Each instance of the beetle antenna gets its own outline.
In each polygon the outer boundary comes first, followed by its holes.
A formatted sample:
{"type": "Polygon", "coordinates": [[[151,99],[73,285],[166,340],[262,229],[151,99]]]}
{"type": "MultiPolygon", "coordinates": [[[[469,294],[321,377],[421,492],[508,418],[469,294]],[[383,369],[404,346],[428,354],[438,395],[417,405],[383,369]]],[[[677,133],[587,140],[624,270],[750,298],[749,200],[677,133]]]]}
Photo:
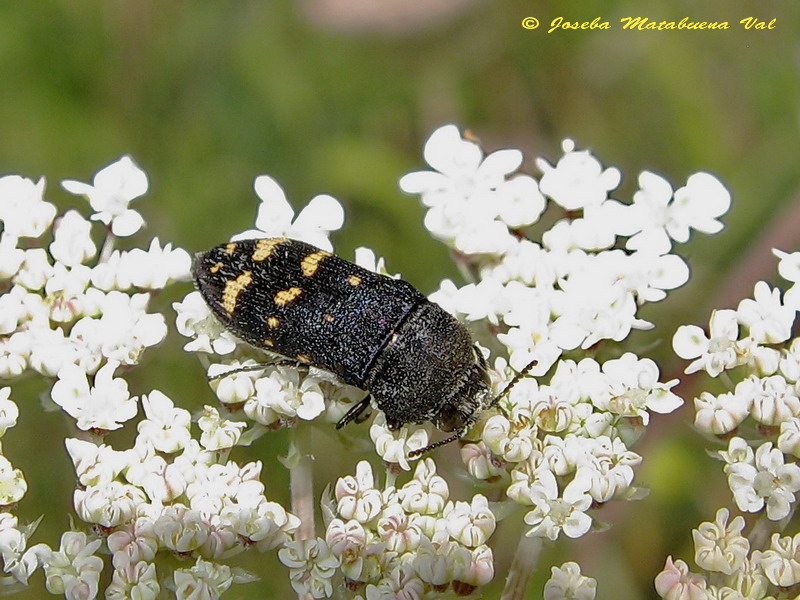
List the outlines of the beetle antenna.
{"type": "Polygon", "coordinates": [[[504,387],[499,394],[497,394],[488,407],[494,407],[500,399],[502,397],[512,390],[515,385],[535,366],[538,364],[538,360],[534,359],[513,377],[504,387]]]}
{"type": "Polygon", "coordinates": [[[407,455],[411,458],[419,456],[430,451],[457,440],[461,438],[463,434],[462,432],[458,432],[445,439],[435,442],[423,448],[414,450],[407,455]]]}

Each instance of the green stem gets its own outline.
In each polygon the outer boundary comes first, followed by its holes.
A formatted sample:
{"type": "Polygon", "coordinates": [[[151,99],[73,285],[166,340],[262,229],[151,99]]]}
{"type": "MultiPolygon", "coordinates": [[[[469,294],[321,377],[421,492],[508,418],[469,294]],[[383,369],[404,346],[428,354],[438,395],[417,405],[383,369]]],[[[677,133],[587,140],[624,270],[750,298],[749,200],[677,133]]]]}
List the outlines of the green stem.
{"type": "Polygon", "coordinates": [[[500,600],[520,600],[524,598],[526,589],[531,576],[536,568],[543,543],[542,537],[528,537],[523,534],[520,539],[506,582],[502,595],[500,600]]]}
{"type": "Polygon", "coordinates": [[[289,456],[291,460],[290,473],[290,482],[292,511],[300,520],[301,524],[295,535],[296,540],[310,540],[316,537],[314,510],[312,456],[310,452],[310,427],[299,424],[290,430],[291,434],[289,456]]]}

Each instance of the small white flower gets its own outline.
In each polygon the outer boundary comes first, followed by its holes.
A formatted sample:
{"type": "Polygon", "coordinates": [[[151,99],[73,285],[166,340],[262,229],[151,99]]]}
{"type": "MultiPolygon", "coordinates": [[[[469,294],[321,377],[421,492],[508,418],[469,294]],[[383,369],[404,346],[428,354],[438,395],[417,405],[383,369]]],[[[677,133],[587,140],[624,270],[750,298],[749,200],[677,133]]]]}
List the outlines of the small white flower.
{"type": "Polygon", "coordinates": [[[726,468],[729,486],[739,509],[748,512],[758,512],[766,505],[767,518],[774,521],[782,519],[788,515],[792,504],[795,500],[795,493],[800,491],[800,466],[793,463],[785,464],[783,452],[776,448],[772,448],[772,443],[768,442],[763,444],[756,450],[754,464],[742,463],[729,464],[726,468]]]}
{"type": "Polygon", "coordinates": [[[714,523],[705,522],[692,532],[695,548],[695,563],[706,571],[715,571],[730,575],[738,571],[746,559],[750,549],[750,543],[742,534],[745,524],[744,517],[738,516],[728,524],[729,510],[722,508],[717,511],[714,523]]]}
{"type": "Polygon", "coordinates": [[[54,259],[69,267],[73,267],[86,261],[95,256],[97,248],[91,238],[91,223],[86,220],[76,210],[70,210],[55,223],[54,230],[54,240],[49,247],[50,253],[54,259]]]}
{"type": "Polygon", "coordinates": [[[176,326],[181,335],[195,338],[183,347],[188,352],[203,352],[225,356],[230,354],[236,349],[238,341],[211,313],[204,299],[197,290],[188,294],[182,302],[173,303],[172,307],[177,312],[176,326]]]}
{"type": "Polygon", "coordinates": [[[776,445],[783,453],[792,455],[800,459],[800,418],[794,417],[783,421],[780,426],[780,432],[776,445]]]}
{"type": "Polygon", "coordinates": [[[223,510],[223,516],[231,519],[235,524],[235,532],[245,539],[255,543],[256,547],[263,552],[274,548],[290,540],[292,533],[296,531],[300,524],[300,520],[294,515],[288,512],[278,503],[266,501],[262,496],[250,502],[240,499],[236,505],[228,504],[223,510]]]}
{"type": "Polygon", "coordinates": [[[139,435],[144,441],[152,445],[157,451],[172,454],[184,448],[189,443],[191,436],[189,429],[191,422],[191,416],[188,410],[175,407],[171,399],[158,390],[154,390],[148,395],[142,396],[142,404],[146,418],[138,423],[137,427],[139,435]]]}
{"type": "Polygon", "coordinates": [[[781,537],[779,533],[774,533],[771,538],[769,549],[761,553],[761,565],[764,573],[772,584],[784,588],[789,588],[800,582],[800,535],[781,537]]]}
{"type": "Polygon", "coordinates": [[[273,414],[291,418],[297,417],[304,420],[313,420],[325,412],[325,400],[318,381],[312,376],[301,379],[298,370],[289,368],[279,368],[270,373],[268,377],[261,377],[255,381],[255,397],[247,400],[245,406],[245,413],[263,424],[267,425],[271,423],[273,414]]]}
{"type": "Polygon", "coordinates": [[[368,584],[366,591],[366,600],[395,600],[399,599],[408,600],[422,600],[424,591],[424,585],[421,579],[417,577],[414,570],[411,565],[399,564],[391,572],[386,575],[376,584],[368,584]]]}
{"type": "Polygon", "coordinates": [[[435,462],[430,458],[425,458],[417,463],[413,478],[398,491],[401,504],[407,512],[432,515],[440,513],[444,507],[449,495],[449,489],[446,481],[440,476],[436,474],[435,462]]]}
{"type": "Polygon", "coordinates": [[[42,552],[42,563],[45,573],[47,590],[52,594],[63,594],[69,600],[83,600],[96,597],[98,591],[99,577],[103,567],[103,560],[94,554],[99,548],[103,540],[98,539],[90,542],[84,533],[68,531],[62,534],[59,551],[46,550],[42,552]]]}
{"type": "Polygon", "coordinates": [[[41,290],[49,279],[53,276],[53,268],[46,250],[42,248],[33,248],[24,251],[24,259],[14,280],[15,283],[24,287],[29,290],[36,291],[41,290]]]}
{"type": "Polygon", "coordinates": [[[331,580],[340,564],[339,559],[332,553],[325,540],[318,538],[316,539],[291,542],[287,542],[278,553],[279,558],[283,564],[289,568],[290,581],[294,590],[300,595],[309,594],[316,599],[329,597],[334,593],[331,580]]]}
{"type": "Polygon", "coordinates": [[[772,253],[780,259],[778,266],[778,273],[785,279],[793,283],[796,283],[800,282],[800,252],[787,253],[778,249],[773,249],[772,253]]]}
{"type": "Polygon", "coordinates": [[[17,405],[10,399],[11,387],[4,387],[0,389],[0,438],[2,438],[6,431],[16,425],[19,412],[17,405]]]}
{"type": "Polygon", "coordinates": [[[115,567],[139,563],[141,561],[151,562],[154,558],[159,549],[158,540],[154,530],[154,522],[147,517],[141,517],[136,519],[132,526],[119,529],[109,534],[107,538],[108,549],[112,552],[115,567]]]}
{"type": "Polygon", "coordinates": [[[582,575],[580,565],[574,562],[567,562],[558,567],[551,567],[551,576],[545,584],[543,596],[543,600],[595,600],[597,583],[595,579],[582,575]]]}
{"type": "Polygon", "coordinates": [[[730,194],[717,179],[707,173],[698,173],[689,177],[686,185],[673,193],[670,184],[660,176],[644,171],[639,178],[640,190],[634,194],[633,203],[628,209],[628,218],[624,225],[625,233],[637,231],[627,242],[626,247],[632,250],[645,250],[657,254],[664,254],[670,251],[673,240],[683,244],[688,241],[691,228],[707,233],[717,233],[723,226],[716,218],[727,212],[730,205],[730,194]]]}
{"type": "Polygon", "coordinates": [[[134,162],[129,155],[125,155],[115,162],[97,172],[92,185],[73,180],[65,180],[61,182],[63,188],[73,194],[86,196],[95,213],[91,216],[91,220],[98,220],[110,227],[113,234],[119,237],[132,236],[145,224],[140,214],[129,207],[130,202],[146,193],[148,188],[147,176],[134,162]]]}
{"type": "Polygon", "coordinates": [[[120,428],[124,422],[134,417],[137,411],[136,399],[129,396],[127,383],[122,378],[114,378],[113,373],[120,364],[111,360],[96,373],[94,380],[94,385],[90,387],[86,374],[78,365],[67,365],[59,371],[59,377],[51,392],[51,398],[71,416],[77,420],[77,425],[81,430],[98,429],[108,431],[120,428]]]}
{"type": "Polygon", "coordinates": [[[255,180],[254,189],[261,201],[255,223],[256,229],[247,231],[232,237],[233,241],[253,238],[286,237],[301,240],[328,251],[333,249],[328,237],[331,232],[341,228],[344,218],[343,208],[336,199],[328,195],[319,195],[313,198],[301,212],[296,216],[281,187],[273,178],[267,175],[260,175],[255,180]]]}
{"type": "Polygon", "coordinates": [[[702,392],[700,396],[694,399],[695,415],[695,426],[698,430],[715,435],[723,435],[733,431],[749,416],[750,400],[741,394],[725,393],[715,396],[708,392],[702,392]]]}
{"type": "Polygon", "coordinates": [[[618,359],[609,360],[604,363],[602,369],[607,376],[608,388],[601,393],[592,395],[592,401],[600,408],[625,417],[640,417],[646,426],[649,421],[649,414],[646,409],[662,414],[673,412],[683,404],[683,400],[669,390],[677,384],[678,380],[673,380],[665,384],[658,382],[659,371],[655,362],[650,359],[640,359],[634,354],[629,352],[624,354],[618,359]]]}
{"type": "MultiPolygon", "coordinates": [[[[673,213],[679,221],[696,230],[708,234],[715,234],[722,230],[723,224],[717,219],[729,211],[731,203],[731,197],[730,193],[717,178],[708,173],[700,172],[692,175],[687,179],[686,185],[676,190],[672,205],[673,213]]],[[[681,242],[686,241],[673,235],[674,240],[681,242]]]]}
{"type": "Polygon", "coordinates": [[[478,480],[489,480],[498,479],[505,473],[500,462],[496,461],[493,454],[484,442],[476,444],[470,443],[464,444],[461,448],[461,456],[462,462],[472,477],[478,480]]]}
{"type": "Polygon", "coordinates": [[[414,552],[418,547],[422,538],[422,533],[413,516],[407,515],[401,506],[397,504],[390,504],[382,513],[375,526],[378,537],[385,545],[386,550],[400,554],[404,554],[408,552],[414,552]]]}
{"type": "Polygon", "coordinates": [[[105,591],[105,600],[125,600],[131,598],[137,598],[137,600],[156,600],[161,590],[157,577],[155,564],[140,561],[126,564],[114,570],[111,582],[105,591]]]}
{"type": "Polygon", "coordinates": [[[754,374],[765,376],[773,375],[779,370],[781,361],[781,351],[776,348],[761,344],[749,336],[740,340],[737,344],[737,350],[740,356],[740,364],[744,366],[754,374]]]}
{"type": "Polygon", "coordinates": [[[45,180],[41,179],[35,183],[31,180],[17,175],[0,176],[0,220],[3,224],[3,235],[8,237],[9,241],[22,237],[36,238],[40,236],[50,227],[56,214],[56,207],[52,204],[43,200],[43,196],[45,188],[45,180]]]}
{"type": "MultiPolygon", "coordinates": [[[[213,363],[208,367],[207,375],[211,386],[221,403],[231,405],[242,404],[255,397],[255,382],[263,375],[263,371],[256,369],[257,363],[251,360],[237,361],[222,363],[213,363]]],[[[248,412],[247,412],[249,417],[256,418],[248,412]]]]}
{"type": "Polygon", "coordinates": [[[206,561],[199,557],[191,569],[176,569],[173,573],[176,600],[216,599],[224,594],[236,580],[231,568],[227,565],[206,561]]]}
{"type": "Polygon", "coordinates": [[[575,438],[582,447],[584,456],[579,456],[574,459],[578,465],[577,476],[587,477],[592,481],[588,492],[596,503],[605,503],[615,498],[622,497],[625,492],[629,491],[634,477],[634,468],[640,464],[642,459],[639,455],[627,449],[623,441],[618,438],[599,437],[595,440],[580,438],[575,438]]]}
{"type": "Polygon", "coordinates": [[[73,495],[74,508],[79,518],[88,523],[95,523],[110,528],[129,523],[136,517],[138,512],[148,500],[144,492],[136,486],[124,484],[118,481],[111,481],[98,486],[92,485],[88,486],[84,489],[76,489],[73,495]]]}
{"type": "Polygon", "coordinates": [[[446,527],[451,538],[470,548],[475,548],[486,543],[494,531],[496,526],[495,516],[489,508],[487,498],[477,493],[472,499],[471,503],[461,502],[449,503],[443,512],[443,517],[446,521],[446,527]]]}
{"type": "Polygon", "coordinates": [[[737,366],[739,361],[737,343],[739,333],[737,315],[735,310],[717,310],[712,313],[710,321],[710,334],[709,338],[701,328],[693,325],[679,327],[673,338],[673,348],[677,355],[685,359],[696,359],[684,370],[687,375],[702,369],[706,370],[710,376],[715,377],[723,371],[737,366]]]}
{"type": "Polygon", "coordinates": [[[766,378],[750,377],[737,384],[734,394],[740,398],[740,403],[747,403],[750,413],[755,420],[764,425],[777,427],[783,422],[793,417],[800,416],[800,400],[793,386],[789,384],[779,374],[766,378]]]}
{"type": "Polygon", "coordinates": [[[732,437],[729,441],[727,451],[719,451],[717,455],[725,462],[729,465],[734,465],[739,463],[752,465],[754,460],[754,453],[752,449],[742,437],[732,437]]]}
{"type": "Polygon", "coordinates": [[[366,544],[367,534],[362,524],[355,520],[342,521],[341,519],[333,519],[327,527],[326,536],[326,542],[335,556],[339,557],[344,562],[350,562],[360,554],[366,544]]]}
{"type": "Polygon", "coordinates": [[[14,468],[10,461],[4,456],[0,455],[0,506],[6,506],[14,504],[20,501],[27,491],[27,483],[21,470],[14,468]]]}
{"type": "Polygon", "coordinates": [[[449,556],[454,568],[454,583],[461,589],[466,585],[464,592],[488,584],[494,577],[494,562],[492,550],[486,544],[471,550],[463,547],[458,547],[449,556]]]}
{"type": "Polygon", "coordinates": [[[750,336],[759,343],[778,343],[786,341],[791,336],[791,329],[795,316],[795,309],[781,303],[780,289],[776,288],[771,290],[767,282],[759,281],[754,287],[754,299],[745,299],[740,302],[737,311],[738,321],[749,328],[750,336]]]}
{"type": "Polygon", "coordinates": [[[406,471],[410,470],[408,456],[410,452],[424,448],[429,444],[429,429],[427,425],[404,424],[400,429],[393,431],[386,424],[385,415],[381,412],[376,416],[370,427],[370,436],[380,457],[386,462],[399,465],[402,470],[406,471]]]}
{"type": "Polygon", "coordinates": [[[19,295],[9,293],[0,294],[0,335],[6,335],[14,332],[22,321],[25,320],[26,314],[25,307],[19,295]]]}
{"type": "Polygon", "coordinates": [[[511,149],[496,151],[484,157],[479,145],[463,138],[455,125],[446,125],[435,131],[425,145],[425,160],[436,170],[409,173],[400,179],[400,188],[408,194],[420,194],[422,203],[429,207],[425,220],[425,226],[431,233],[465,254],[498,253],[512,248],[516,242],[508,229],[535,223],[546,206],[535,180],[525,175],[509,176],[521,166],[522,152],[511,149]]]}
{"type": "Polygon", "coordinates": [[[625,257],[622,283],[636,295],[638,303],[662,301],[666,296],[666,291],[679,288],[689,280],[690,274],[688,265],[680,256],[669,254],[658,256],[645,252],[638,251],[625,257]]]}
{"type": "Polygon", "coordinates": [[[3,336],[0,340],[0,379],[10,379],[21,375],[28,366],[28,358],[30,351],[29,344],[30,338],[25,331],[8,336],[3,336]]]}
{"type": "Polygon", "coordinates": [[[505,176],[519,168],[522,162],[522,153],[517,150],[498,151],[485,158],[479,145],[471,141],[463,139],[457,127],[451,124],[443,126],[432,133],[425,145],[424,156],[427,163],[437,171],[411,172],[400,179],[400,188],[408,194],[422,194],[424,203],[430,207],[446,202],[478,195],[486,196],[502,182],[505,176]]]}
{"type": "MultiPolygon", "coordinates": [[[[150,247],[146,250],[136,248],[121,254],[116,269],[116,288],[121,289],[127,289],[131,286],[143,289],[162,289],[172,282],[177,281],[188,281],[190,277],[191,259],[188,253],[182,248],[172,248],[172,244],[168,243],[161,247],[157,237],[151,241],[150,247]]],[[[98,265],[97,269],[103,265],[98,265]]]]}
{"type": "Polygon", "coordinates": [[[93,443],[75,438],[69,438],[65,440],[65,445],[75,468],[76,474],[80,483],[85,486],[106,484],[114,480],[128,465],[125,452],[118,452],[106,445],[97,445],[93,443]]]}
{"type": "Polygon", "coordinates": [[[557,482],[554,475],[547,469],[538,469],[537,479],[531,487],[529,499],[535,508],[526,514],[524,520],[532,528],[525,534],[529,536],[545,537],[555,541],[561,532],[571,538],[578,538],[587,533],[591,527],[592,519],[586,512],[591,506],[592,499],[587,492],[591,485],[591,478],[578,474],[564,489],[560,498],[557,482]]]}
{"type": "Polygon", "coordinates": [[[40,565],[40,557],[49,555],[50,549],[42,544],[26,549],[27,541],[34,534],[37,522],[27,526],[20,527],[16,517],[7,512],[2,512],[0,516],[0,555],[3,561],[3,570],[13,576],[18,582],[27,585],[28,579],[40,565]]]}
{"type": "Polygon", "coordinates": [[[334,491],[337,502],[337,512],[342,518],[347,520],[354,519],[361,523],[367,523],[371,521],[382,511],[383,501],[380,491],[374,487],[374,480],[370,464],[364,460],[357,464],[355,476],[348,476],[338,479],[334,491]]]}
{"type": "Polygon", "coordinates": [[[200,440],[201,445],[208,450],[218,450],[230,448],[236,445],[240,437],[242,432],[248,425],[244,422],[236,422],[221,418],[219,412],[214,408],[210,406],[204,406],[203,413],[199,419],[198,424],[202,432],[200,440]]]}
{"type": "Polygon", "coordinates": [[[0,235],[0,280],[10,279],[17,274],[25,258],[25,250],[17,247],[18,238],[3,231],[0,235]]]}
{"type": "Polygon", "coordinates": [[[564,154],[554,167],[543,159],[537,159],[536,164],[543,173],[539,186],[544,195],[551,198],[566,210],[571,211],[583,209],[600,204],[607,198],[608,192],[616,188],[619,184],[621,177],[619,170],[613,167],[603,170],[601,163],[588,150],[576,151],[574,142],[568,138],[561,143],[564,154]]]}
{"type": "Polygon", "coordinates": [[[209,522],[202,514],[181,504],[174,504],[164,508],[154,525],[153,530],[162,546],[177,552],[188,553],[196,550],[203,546],[209,537],[209,522]]]}
{"type": "MultiPolygon", "coordinates": [[[[30,367],[39,373],[49,377],[56,377],[58,373],[65,365],[83,362],[78,350],[70,341],[65,338],[63,332],[60,328],[54,329],[47,327],[37,327],[28,331],[23,342],[26,347],[30,367]]],[[[85,365],[86,371],[93,372],[99,365],[99,357],[95,360],[89,360],[90,364],[85,365]]]]}
{"type": "Polygon", "coordinates": [[[664,570],[655,577],[655,588],[660,597],[666,599],[676,599],[705,600],[709,596],[705,593],[709,585],[703,576],[691,572],[685,562],[681,560],[673,561],[671,556],[667,558],[664,570]]]}
{"type": "Polygon", "coordinates": [[[130,295],[117,291],[111,291],[99,301],[99,309],[102,313],[99,318],[85,317],[77,322],[70,331],[70,339],[77,344],[83,344],[95,354],[126,365],[137,364],[144,350],[159,343],[166,337],[167,328],[164,316],[158,313],[152,314],[146,312],[149,294],[130,295]]]}
{"type": "Polygon", "coordinates": [[[82,300],[89,282],[92,270],[83,265],[76,265],[69,269],[62,263],[58,262],[54,264],[52,277],[45,284],[45,292],[48,297],[48,302],[50,310],[50,317],[53,321],[65,323],[71,321],[82,313],[82,300]]]}

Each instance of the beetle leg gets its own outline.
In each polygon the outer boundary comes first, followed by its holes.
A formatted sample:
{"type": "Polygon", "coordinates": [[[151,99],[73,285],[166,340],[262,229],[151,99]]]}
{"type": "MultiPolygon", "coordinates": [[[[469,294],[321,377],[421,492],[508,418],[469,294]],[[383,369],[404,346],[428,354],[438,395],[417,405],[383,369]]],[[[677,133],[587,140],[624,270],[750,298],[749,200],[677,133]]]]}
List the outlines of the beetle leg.
{"type": "Polygon", "coordinates": [[[212,376],[208,376],[207,379],[209,382],[225,378],[225,377],[239,373],[263,370],[269,367],[291,366],[300,367],[308,367],[295,360],[286,358],[263,363],[242,366],[225,371],[212,376]]]}
{"type": "Polygon", "coordinates": [[[371,400],[371,395],[367,394],[363,399],[349,409],[347,413],[340,419],[336,425],[336,430],[340,429],[349,423],[355,420],[370,406],[371,400]]]}

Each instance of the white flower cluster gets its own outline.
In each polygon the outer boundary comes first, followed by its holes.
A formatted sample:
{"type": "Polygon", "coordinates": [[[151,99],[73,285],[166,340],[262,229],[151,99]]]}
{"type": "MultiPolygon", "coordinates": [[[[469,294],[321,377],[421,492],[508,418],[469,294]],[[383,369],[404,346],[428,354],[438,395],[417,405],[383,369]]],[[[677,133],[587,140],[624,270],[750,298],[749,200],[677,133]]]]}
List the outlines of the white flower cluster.
{"type": "Polygon", "coordinates": [[[743,597],[756,600],[784,596],[787,590],[800,587],[800,571],[797,560],[800,534],[783,536],[770,531],[784,531],[787,522],[797,509],[797,495],[800,489],[800,338],[793,336],[800,286],[800,252],[786,253],[775,249],[774,254],[780,259],[778,272],[792,283],[786,292],[759,281],[755,286],[753,299],[743,299],[735,310],[725,309],[712,312],[708,332],[696,326],[681,326],[673,337],[675,353],[691,362],[686,369],[687,373],[702,371],[726,384],[727,390],[716,393],[705,391],[694,399],[696,428],[702,433],[727,441],[727,448],[714,453],[722,461],[734,502],[741,512],[762,513],[752,530],[744,535],[745,522],[739,515],[728,525],[729,510],[719,509],[715,523],[704,523],[694,532],[695,562],[706,574],[692,573],[684,561],[669,559],[655,583],[662,598],[743,597]],[[768,549],[752,543],[752,539],[769,541],[768,549]]]}
{"type": "Polygon", "coordinates": [[[778,533],[773,533],[764,549],[757,549],[743,533],[745,529],[745,519],[739,515],[729,522],[730,512],[722,507],[717,512],[715,522],[705,522],[692,532],[695,546],[695,562],[706,574],[693,573],[685,561],[668,558],[664,569],[655,579],[656,590],[660,597],[678,600],[688,600],[696,598],[738,598],[750,600],[767,600],[796,597],[797,587],[800,583],[800,565],[797,559],[800,549],[800,534],[782,536],[778,533]]]}
{"type": "Polygon", "coordinates": [[[76,439],[66,441],[81,486],[74,493],[75,510],[82,521],[98,525],[105,532],[114,570],[112,583],[106,590],[106,597],[128,598],[140,593],[142,598],[156,598],[162,585],[175,590],[179,598],[181,588],[211,587],[207,598],[217,597],[233,583],[250,581],[250,576],[226,565],[222,562],[254,546],[263,552],[286,542],[299,524],[298,519],[264,496],[260,462],[239,465],[233,461],[221,462],[217,450],[230,447],[238,440],[239,424],[221,420],[216,410],[208,407],[199,419],[202,432],[199,442],[191,437],[189,411],[178,408],[161,392],[155,391],[142,399],[146,418],[138,423],[138,434],[133,449],[122,451],[76,439]],[[171,582],[156,577],[157,553],[197,557],[194,569],[174,571],[171,582]]]}
{"type": "MultiPolygon", "coordinates": [[[[141,227],[141,217],[126,205],[147,189],[147,178],[128,156],[98,172],[94,186],[70,181],[63,182],[66,189],[88,195],[95,211],[91,218],[111,225],[101,255],[92,237],[91,223],[73,209],[57,219],[55,206],[42,198],[45,190],[44,179],[37,182],[15,175],[0,177],[0,219],[4,224],[0,239],[0,281],[3,285],[0,310],[0,379],[11,379],[30,369],[48,377],[67,377],[76,396],[70,399],[57,395],[55,402],[81,403],[75,387],[81,375],[93,375],[105,364],[134,365],[145,348],[158,344],[167,334],[164,315],[147,313],[151,290],[159,290],[172,281],[188,279],[189,255],[183,250],[160,245],[155,238],[148,250],[113,251],[116,229],[129,236],[141,227]]],[[[91,415],[85,415],[85,425],[103,429],[103,423],[94,423],[91,415]]]]}
{"type": "MultiPolygon", "coordinates": [[[[393,432],[379,413],[368,428],[376,453],[388,464],[385,486],[377,487],[368,462],[359,462],[354,476],[340,478],[323,506],[326,534],[316,538],[312,521],[309,457],[294,441],[287,463],[294,477],[308,477],[297,517],[266,497],[259,461],[240,465],[228,456],[270,428],[337,422],[364,393],[313,367],[300,370],[278,360],[265,365],[263,353],[241,342],[220,326],[197,291],[175,304],[178,332],[191,339],[184,348],[201,356],[220,404],[206,407],[195,418],[157,389],[140,397],[131,396],[124,373],[167,334],[164,316],[148,311],[153,290],[190,278],[189,254],[153,240],[148,249],[115,250],[115,242],[140,230],[144,220],[129,204],[147,191],[147,178],[128,156],[98,172],[91,185],[71,180],[62,183],[66,191],[86,196],[93,212],[88,219],[73,209],[57,219],[55,206],[44,200],[44,184],[13,175],[0,179],[0,378],[10,380],[30,370],[52,380],[50,399],[72,418],[81,434],[65,442],[78,479],[73,499],[78,522],[62,535],[59,549],[29,544],[37,523],[20,524],[10,509],[28,490],[23,475],[1,453],[0,551],[8,584],[25,584],[36,569],[43,569],[47,590],[69,598],[218,598],[234,584],[253,579],[229,560],[250,548],[276,549],[296,592],[319,599],[339,593],[365,600],[471,594],[494,577],[493,555],[488,543],[499,517],[516,513],[525,523],[526,542],[582,536],[592,528],[591,508],[611,500],[640,497],[632,482],[641,457],[629,449],[648,424],[651,412],[670,413],[683,403],[671,390],[677,381],[660,382],[658,365],[621,347],[632,330],[652,327],[637,315],[642,304],[659,301],[688,280],[688,267],[671,246],[688,240],[691,230],[715,233],[731,201],[727,190],[710,174],[697,173],[676,191],[660,176],[643,172],[631,203],[609,197],[621,175],[567,140],[555,166],[539,158],[540,179],[521,173],[524,156],[516,149],[487,154],[450,124],[436,131],[425,146],[425,157],[435,170],[405,175],[400,186],[427,205],[426,227],[449,246],[471,283],[460,287],[446,280],[431,298],[470,325],[482,346],[497,399],[460,452],[472,477],[502,487],[507,498],[492,506],[483,495],[455,502],[433,459],[408,456],[430,444],[431,425],[407,425],[393,432]],[[119,450],[102,443],[104,433],[131,426],[143,406],[133,447],[119,450]],[[93,240],[94,221],[105,227],[105,241],[93,240]],[[398,474],[414,470],[411,480],[396,486],[398,474]]],[[[800,447],[799,400],[776,377],[793,384],[800,379],[800,348],[774,349],[789,336],[788,300],[767,289],[737,311],[736,324],[748,329],[748,346],[723,318],[712,334],[730,345],[694,335],[696,365],[745,366],[755,372],[739,393],[762,429],[780,429],[775,445],[753,451],[738,442],[721,455],[743,505],[777,519],[789,516],[800,484],[800,473],[782,457],[800,447]]],[[[254,188],[261,201],[254,229],[233,238],[289,236],[332,251],[327,235],[343,226],[343,207],[330,196],[317,196],[296,216],[275,180],[260,175],[254,188]]],[[[595,583],[572,562],[553,569],[544,597],[594,598],[595,583]]],[[[0,436],[17,422],[10,387],[0,388],[0,436]]],[[[357,264],[387,275],[383,261],[366,249],[356,251],[357,264]]],[[[785,270],[800,281],[800,259],[786,256],[785,270]]]]}
{"type": "Polygon", "coordinates": [[[661,383],[656,363],[615,346],[634,330],[652,327],[636,315],[642,304],[659,301],[688,280],[688,267],[680,257],[671,253],[673,242],[687,242],[691,229],[712,234],[723,226],[717,219],[729,209],[731,195],[709,173],[696,173],[678,191],[654,173],[643,173],[630,204],[608,197],[621,181],[616,168],[606,168],[587,150],[577,150],[570,139],[563,143],[564,154],[554,166],[540,158],[536,163],[543,174],[539,180],[517,172],[524,159],[518,150],[502,150],[485,155],[473,140],[462,137],[455,125],[437,129],[425,146],[425,159],[436,171],[415,172],[400,179],[405,192],[417,194],[429,209],[424,223],[431,233],[449,245],[461,266],[475,281],[460,287],[446,280],[431,299],[473,325],[480,338],[496,356],[492,374],[497,391],[514,374],[534,362],[528,373],[539,379],[522,378],[497,403],[500,412],[484,422],[480,441],[463,446],[462,456],[473,477],[504,483],[509,498],[529,508],[525,518],[529,535],[556,539],[561,533],[576,538],[591,530],[590,508],[613,499],[632,498],[639,494],[631,485],[640,457],[628,449],[648,424],[650,412],[670,413],[683,403],[671,390],[678,380],[661,383]]]}
{"type": "Polygon", "coordinates": [[[298,594],[310,593],[314,598],[329,597],[332,592],[331,577],[339,570],[343,576],[346,588],[358,598],[373,600],[390,600],[396,598],[418,598],[433,594],[442,595],[451,587],[454,593],[463,597],[490,581],[494,576],[493,554],[486,542],[495,530],[496,521],[485,497],[479,494],[472,497],[470,502],[450,500],[447,482],[437,474],[434,461],[426,457],[417,464],[412,479],[400,487],[388,484],[382,489],[376,487],[371,467],[365,460],[358,464],[355,475],[339,478],[327,508],[330,515],[325,538],[281,550],[280,558],[290,569],[293,585],[298,594]]]}
{"type": "MultiPolygon", "coordinates": [[[[45,185],[17,176],[0,177],[0,378],[10,381],[31,369],[53,382],[49,398],[70,416],[83,436],[65,440],[78,480],[73,499],[76,516],[94,530],[89,536],[76,525],[62,535],[58,551],[44,544],[28,545],[37,523],[22,526],[9,510],[23,498],[28,486],[22,473],[0,454],[0,547],[6,586],[25,585],[37,567],[43,569],[47,591],[71,599],[92,599],[101,594],[110,599],[136,598],[154,600],[170,593],[177,598],[217,598],[234,583],[252,582],[253,576],[225,562],[246,549],[268,550],[288,541],[299,519],[265,497],[260,462],[241,465],[226,459],[229,449],[239,442],[245,424],[224,418],[215,407],[206,407],[197,420],[199,439],[192,439],[191,415],[158,390],[139,398],[131,396],[122,372],[138,363],[144,350],[160,342],[167,335],[165,316],[147,311],[152,292],[191,277],[189,253],[154,240],[148,249],[114,250],[118,238],[136,233],[144,221],[128,204],[147,190],[147,177],[127,156],[98,172],[92,185],[71,181],[62,182],[65,190],[88,197],[93,213],[88,221],[75,209],[57,218],[55,206],[43,199],[45,185]],[[101,443],[104,433],[120,428],[136,416],[140,402],[144,411],[133,448],[120,451],[101,443]],[[92,235],[92,221],[103,223],[106,236],[100,253],[92,235]],[[109,561],[112,571],[107,588],[100,590],[100,576],[109,561]],[[169,557],[181,557],[182,563],[170,565],[169,557]]],[[[18,411],[9,386],[0,388],[0,436],[17,423],[18,411]]]]}

